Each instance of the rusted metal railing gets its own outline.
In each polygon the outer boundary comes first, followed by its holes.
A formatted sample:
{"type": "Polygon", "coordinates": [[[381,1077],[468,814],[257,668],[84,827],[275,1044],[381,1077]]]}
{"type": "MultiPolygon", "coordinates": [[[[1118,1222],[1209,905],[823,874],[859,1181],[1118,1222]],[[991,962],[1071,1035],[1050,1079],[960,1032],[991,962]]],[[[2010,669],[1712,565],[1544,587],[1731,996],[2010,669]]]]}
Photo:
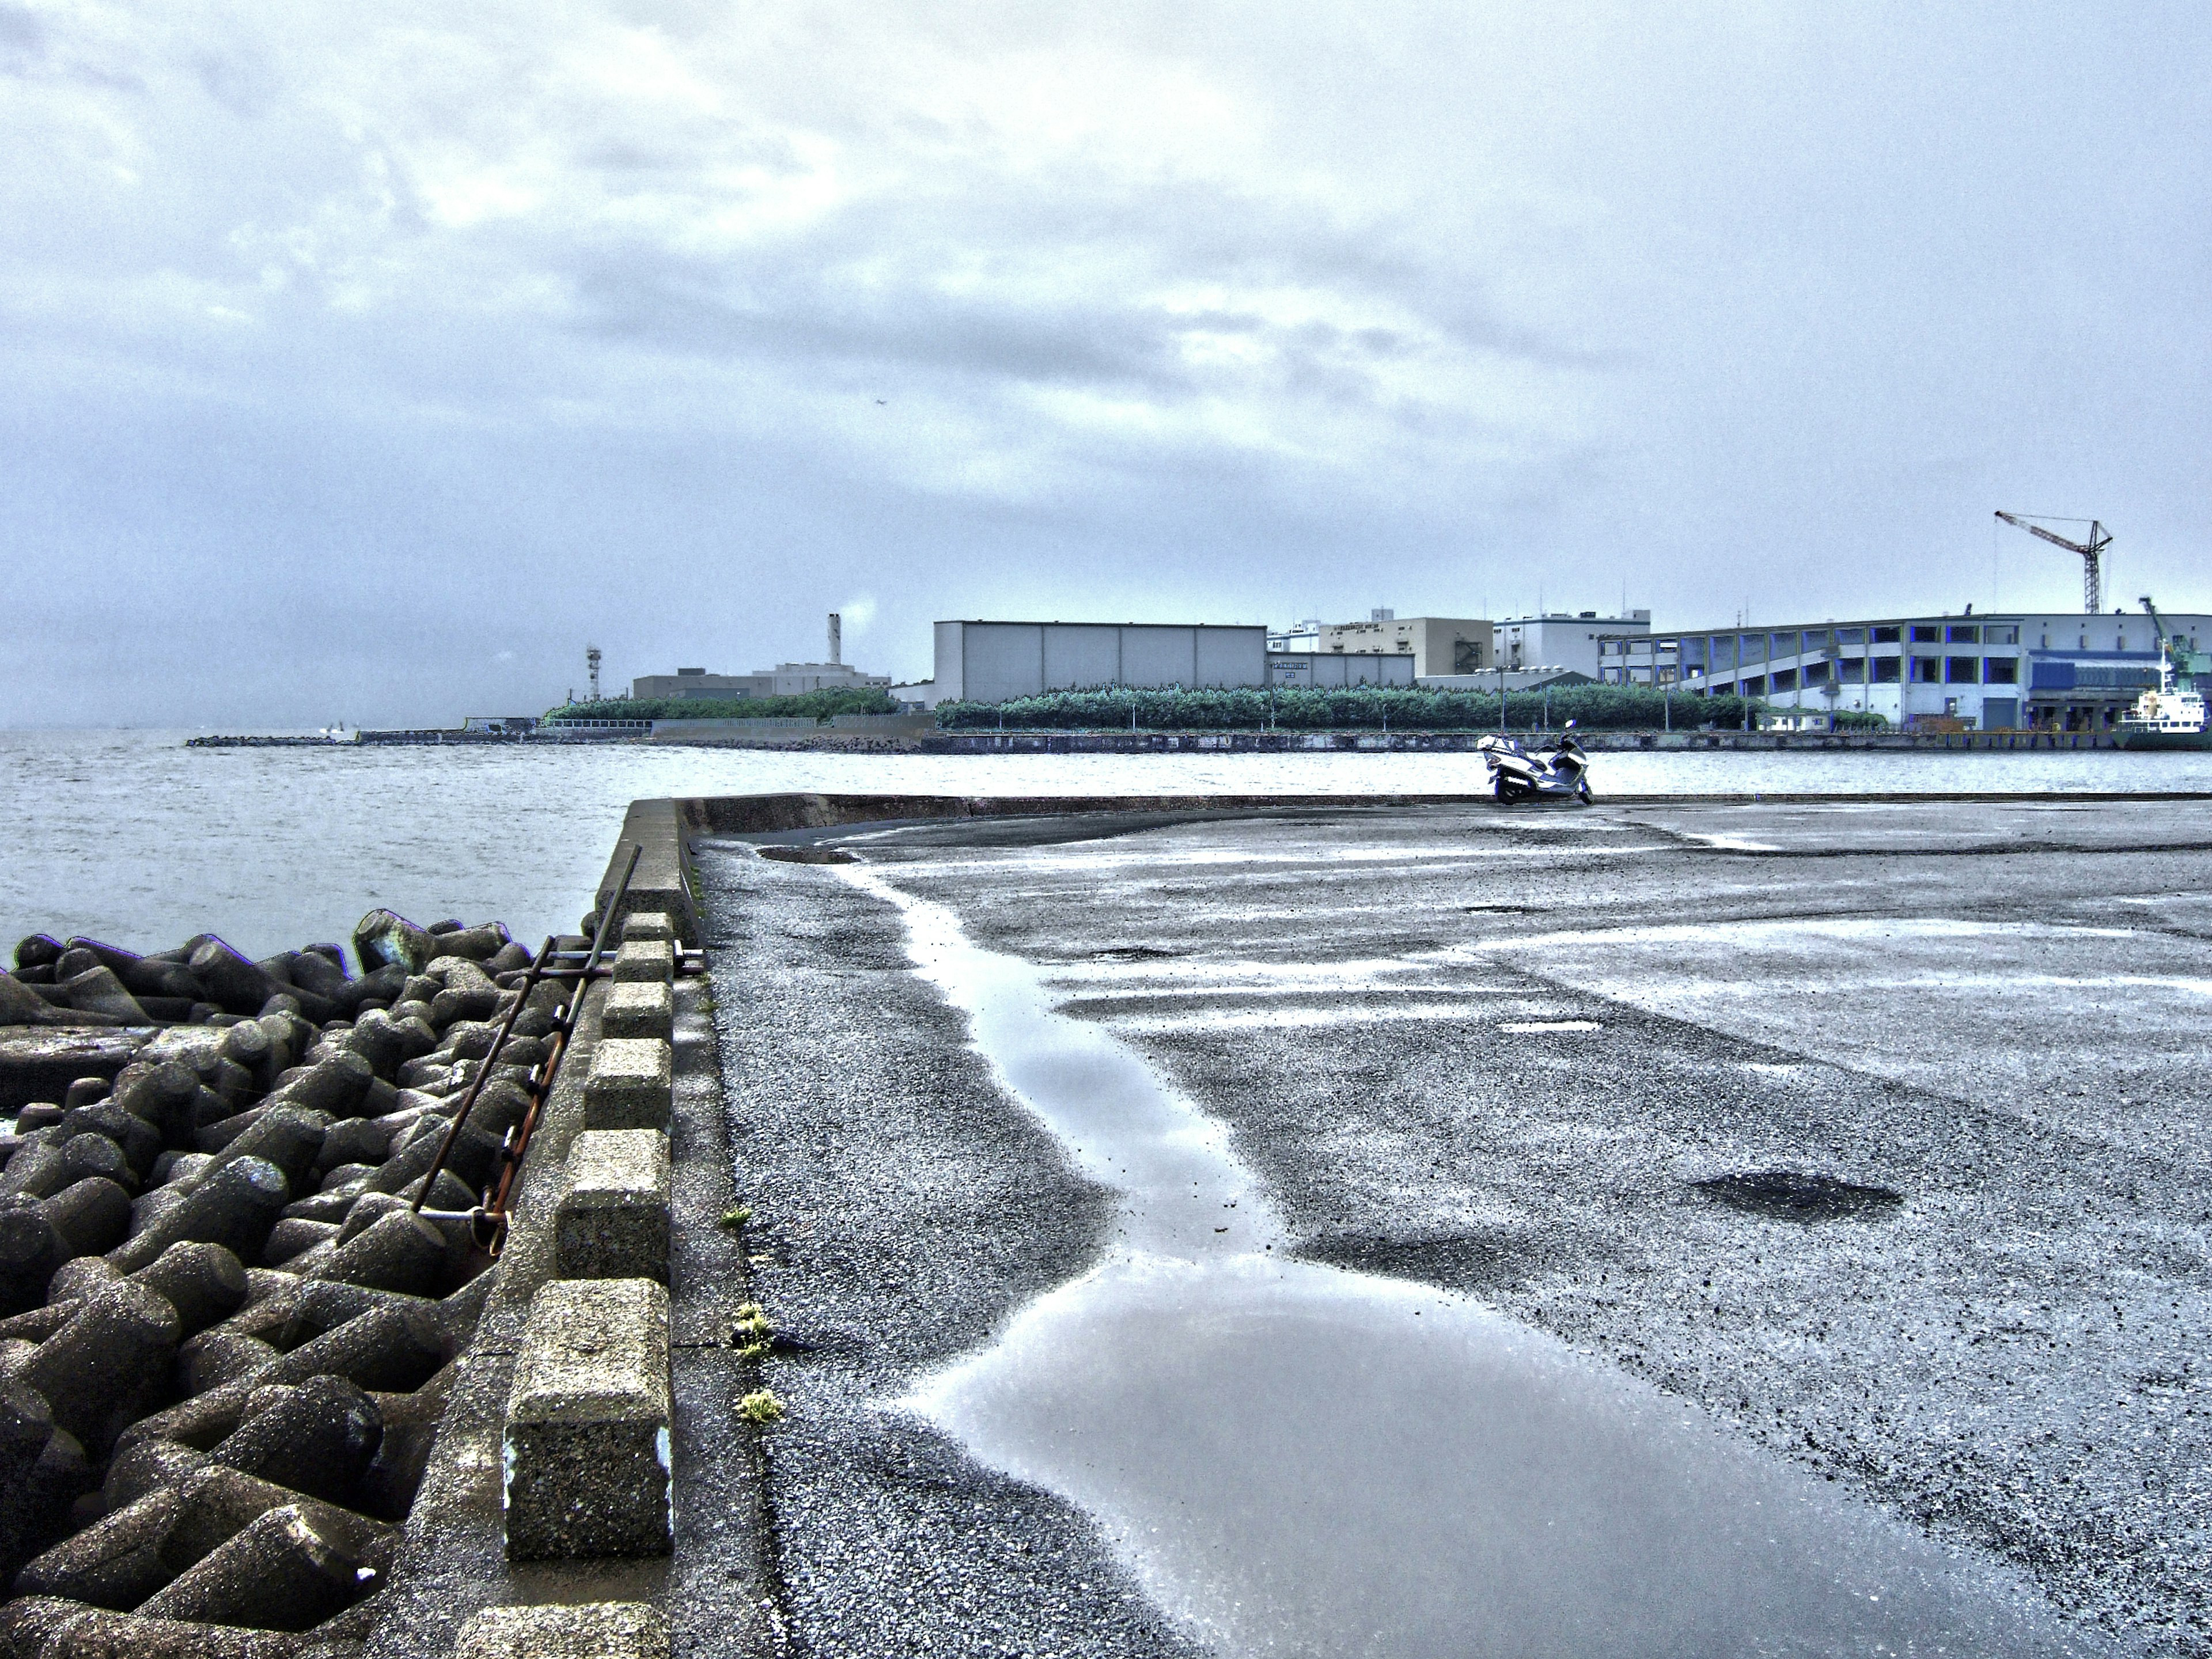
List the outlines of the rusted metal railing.
{"type": "Polygon", "coordinates": [[[507,1204],[514,1180],[554,1084],[590,984],[608,972],[599,964],[643,849],[634,842],[616,891],[602,913],[591,945],[578,967],[554,967],[553,963],[573,960],[580,952],[556,951],[556,938],[549,936],[528,968],[492,1043],[472,1080],[410,1206],[413,1211],[435,1219],[468,1219],[476,1241],[496,1258],[503,1243],[507,1227],[507,1204]],[[541,982],[574,981],[574,990],[555,1020],[551,1050],[535,1069],[525,1088],[531,1099],[521,1123],[509,1129],[501,1149],[501,1165],[494,1192],[486,1202],[468,1212],[427,1211],[424,1206],[437,1176],[442,1171],[487,1082],[494,1076],[500,1057],[530,996],[541,982]]]}

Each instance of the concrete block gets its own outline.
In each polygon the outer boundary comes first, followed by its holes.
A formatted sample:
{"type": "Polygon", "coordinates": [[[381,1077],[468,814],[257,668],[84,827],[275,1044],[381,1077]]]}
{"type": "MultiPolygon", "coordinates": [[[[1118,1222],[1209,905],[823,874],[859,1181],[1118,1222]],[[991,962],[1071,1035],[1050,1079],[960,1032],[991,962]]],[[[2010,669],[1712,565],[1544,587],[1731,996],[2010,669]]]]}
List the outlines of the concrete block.
{"type": "Polygon", "coordinates": [[[674,965],[672,944],[667,939],[626,939],[617,953],[611,975],[617,983],[647,981],[667,983],[672,980],[674,965]]]}
{"type": "Polygon", "coordinates": [[[669,1298],[664,1286],[647,1279],[550,1280],[533,1297],[515,1365],[502,1437],[502,1498],[507,1557],[516,1560],[669,1554],[672,1547],[669,1298]]]}
{"type": "Polygon", "coordinates": [[[667,1133],[672,1109],[672,1048],[665,1040],[603,1037],[595,1048],[585,1091],[585,1128],[589,1129],[651,1128],[667,1133]]]}
{"type": "Polygon", "coordinates": [[[611,988],[602,1011],[602,1033],[608,1037],[671,1039],[672,1034],[673,1000],[671,986],[657,981],[615,982],[611,988]]]}
{"type": "Polygon", "coordinates": [[[647,1603],[599,1602],[567,1605],[535,1605],[493,1607],[478,1613],[462,1628],[454,1659],[514,1659],[520,1654],[534,1659],[670,1659],[672,1646],[668,1627],[659,1610],[647,1603]]]}
{"type": "Polygon", "coordinates": [[[623,918],[621,936],[623,941],[654,940],[674,941],[678,936],[672,918],[663,912],[631,912],[623,918]]]}
{"type": "Polygon", "coordinates": [[[563,1279],[649,1279],[665,1284],[668,1275],[672,1171],[668,1137],[657,1130],[582,1131],[572,1141],[555,1214],[556,1271],[563,1279]]]}

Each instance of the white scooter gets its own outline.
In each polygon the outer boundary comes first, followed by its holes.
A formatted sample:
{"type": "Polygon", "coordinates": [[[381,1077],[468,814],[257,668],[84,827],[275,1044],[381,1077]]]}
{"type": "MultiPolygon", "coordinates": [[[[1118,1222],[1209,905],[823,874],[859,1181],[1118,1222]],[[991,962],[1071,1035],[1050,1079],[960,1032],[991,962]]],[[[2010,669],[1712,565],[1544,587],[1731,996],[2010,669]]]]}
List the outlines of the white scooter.
{"type": "Polygon", "coordinates": [[[1515,740],[1502,735],[1486,735],[1476,745],[1486,759],[1496,799],[1503,805],[1543,799],[1567,799],[1587,805],[1592,799],[1587,778],[1588,757],[1571,734],[1575,722],[1571,720],[1550,748],[1531,751],[1515,740]]]}

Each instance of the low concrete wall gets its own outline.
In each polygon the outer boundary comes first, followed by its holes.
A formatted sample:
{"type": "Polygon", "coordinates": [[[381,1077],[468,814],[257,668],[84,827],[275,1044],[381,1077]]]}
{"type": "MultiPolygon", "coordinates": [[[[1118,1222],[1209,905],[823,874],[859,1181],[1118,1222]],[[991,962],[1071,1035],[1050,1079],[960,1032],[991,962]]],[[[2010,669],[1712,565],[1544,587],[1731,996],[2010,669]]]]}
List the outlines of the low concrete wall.
{"type": "MultiPolygon", "coordinates": [[[[920,742],[924,752],[945,754],[1151,753],[1465,752],[1474,750],[1492,731],[1373,730],[1289,731],[1083,731],[986,729],[934,732],[920,742]]],[[[1858,732],[1578,731],[1576,735],[1586,750],[1595,752],[1631,750],[1948,750],[1997,751],[2112,750],[2119,747],[2116,733],[2002,732],[1942,733],[1889,732],[1858,732]]],[[[1521,740],[1553,735],[1515,732],[1521,740]]]]}
{"type": "Polygon", "coordinates": [[[611,902],[633,846],[641,853],[623,902],[609,929],[609,939],[619,941],[625,917],[633,913],[661,912],[670,916],[683,940],[697,941],[698,917],[687,842],[690,830],[674,799],[652,799],[633,801],[595,896],[592,915],[586,921],[585,932],[590,932],[611,902]]]}
{"type": "Polygon", "coordinates": [[[933,714],[838,715],[827,721],[807,719],[669,719],[653,721],[652,736],[655,743],[714,744],[778,745],[820,738],[876,738],[916,740],[935,731],[934,715],[933,714]]]}
{"type": "MultiPolygon", "coordinates": [[[[1404,809],[1493,803],[1489,790],[1458,793],[1039,796],[1036,797],[790,793],[638,803],[666,809],[652,819],[664,858],[690,860],[684,836],[775,836],[866,823],[1104,813],[1164,814],[1194,817],[1293,811],[1404,809]]],[[[1782,804],[1996,802],[2058,799],[2082,805],[2138,800],[2212,800],[2212,792],[2167,792],[1929,791],[1926,792],[1726,792],[1691,794],[1604,795],[1601,805],[1634,806],[1765,803],[1782,804]]]]}

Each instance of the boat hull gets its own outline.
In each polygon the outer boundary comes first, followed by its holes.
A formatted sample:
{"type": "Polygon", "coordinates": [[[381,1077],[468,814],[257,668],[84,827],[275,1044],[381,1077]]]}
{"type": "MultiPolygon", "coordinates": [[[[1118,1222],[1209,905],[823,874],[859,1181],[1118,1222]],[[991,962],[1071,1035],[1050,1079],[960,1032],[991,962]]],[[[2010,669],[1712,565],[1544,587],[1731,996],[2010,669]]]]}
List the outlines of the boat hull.
{"type": "Polygon", "coordinates": [[[2124,750],[2212,750],[2212,731],[2179,731],[2130,730],[2124,726],[2116,732],[2117,746],[2124,750]]]}

